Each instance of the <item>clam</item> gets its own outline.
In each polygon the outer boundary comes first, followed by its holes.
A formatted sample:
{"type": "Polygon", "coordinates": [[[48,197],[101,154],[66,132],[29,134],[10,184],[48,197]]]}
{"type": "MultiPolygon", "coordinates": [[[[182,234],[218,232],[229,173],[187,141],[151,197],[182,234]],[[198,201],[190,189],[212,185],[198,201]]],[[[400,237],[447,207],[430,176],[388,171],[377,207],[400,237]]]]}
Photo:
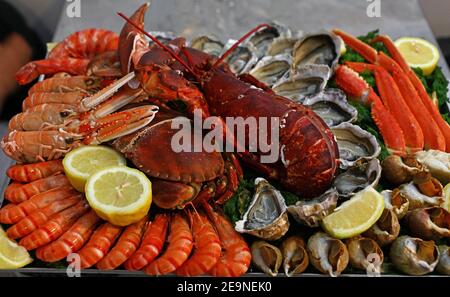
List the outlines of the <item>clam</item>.
{"type": "Polygon", "coordinates": [[[241,233],[246,233],[268,240],[275,240],[280,238],[289,230],[289,223],[285,201],[280,192],[271,185],[263,178],[256,178],[255,183],[255,193],[251,202],[247,210],[244,215],[242,220],[236,222],[235,229],[241,233]]]}
{"type": "Polygon", "coordinates": [[[200,36],[192,40],[190,44],[190,47],[200,50],[211,55],[218,56],[222,53],[224,46],[224,45],[217,37],[213,36],[207,36],[203,35],[205,36],[200,36]]]}
{"type": "Polygon", "coordinates": [[[273,56],[281,54],[291,54],[294,46],[295,44],[298,40],[298,38],[290,37],[291,38],[287,37],[282,36],[282,37],[275,38],[268,48],[266,55],[269,56],[273,56]]]}
{"type": "Polygon", "coordinates": [[[392,209],[387,209],[385,208],[381,216],[376,223],[372,226],[365,232],[364,231],[363,236],[370,238],[374,240],[382,247],[388,245],[394,241],[399,235],[400,231],[400,225],[399,220],[397,216],[392,209]]]}
{"type": "Polygon", "coordinates": [[[301,101],[303,98],[317,94],[324,90],[329,77],[330,69],[328,66],[320,65],[309,65],[299,70],[293,75],[286,75],[277,82],[272,88],[278,95],[283,96],[295,101],[301,101]]]}
{"type": "Polygon", "coordinates": [[[270,276],[276,276],[281,265],[282,261],[282,255],[280,250],[275,246],[268,243],[264,241],[255,241],[251,246],[252,261],[254,266],[255,266],[263,272],[270,276]]]}
{"type": "Polygon", "coordinates": [[[390,209],[395,213],[399,220],[403,218],[406,214],[409,208],[409,200],[401,193],[399,189],[395,189],[393,190],[385,190],[381,192],[384,198],[385,204],[385,208],[390,209]]]}
{"type": "Polygon", "coordinates": [[[427,240],[438,240],[445,237],[450,238],[450,213],[443,208],[439,207],[430,207],[426,208],[420,208],[409,212],[405,218],[406,224],[409,228],[411,235],[427,240]]]}
{"type": "Polygon", "coordinates": [[[428,173],[424,172],[425,173],[416,174],[414,178],[410,183],[404,184],[399,187],[401,193],[408,199],[409,203],[409,210],[430,206],[438,206],[445,201],[442,195],[442,187],[436,179],[432,177],[428,173]]]}
{"type": "Polygon", "coordinates": [[[415,238],[407,236],[401,236],[395,240],[390,249],[390,259],[396,268],[405,274],[418,276],[432,272],[437,265],[439,258],[439,252],[437,247],[433,241],[425,241],[419,238],[415,238]]]}
{"type": "Polygon", "coordinates": [[[442,184],[446,184],[450,183],[450,154],[448,153],[436,150],[428,150],[426,151],[421,151],[416,153],[415,156],[420,163],[421,163],[429,170],[433,177],[437,178],[442,184]]]}
{"type": "MultiPolygon", "coordinates": [[[[245,73],[249,72],[256,63],[257,63],[258,59],[256,54],[255,49],[250,43],[246,45],[241,45],[236,48],[228,57],[226,57],[225,61],[229,66],[233,73],[237,74],[245,73]]],[[[224,48],[224,52],[231,47],[236,41],[234,40],[228,40],[224,48]]]]}
{"type": "Polygon", "coordinates": [[[288,72],[290,66],[291,60],[289,55],[283,54],[285,55],[269,56],[265,57],[260,60],[250,72],[250,74],[260,81],[264,83],[269,86],[273,85],[282,77],[288,72]]]}
{"type": "Polygon", "coordinates": [[[293,69],[298,69],[304,67],[305,65],[316,64],[326,65],[332,69],[333,72],[337,64],[340,56],[340,50],[342,46],[342,39],[330,32],[320,32],[315,34],[307,35],[300,39],[295,45],[293,51],[293,63],[292,65],[293,69]]]}
{"type": "Polygon", "coordinates": [[[425,170],[424,166],[413,156],[408,156],[404,158],[397,155],[390,155],[383,160],[382,165],[383,173],[383,177],[392,184],[396,186],[405,183],[410,182],[413,178],[414,175],[425,170]]]}
{"type": "Polygon", "coordinates": [[[266,55],[268,49],[275,39],[279,37],[290,37],[291,33],[289,29],[282,25],[276,22],[272,22],[269,28],[265,28],[256,32],[248,39],[248,43],[252,44],[256,48],[256,52],[259,59],[266,55]]]}
{"type": "Polygon", "coordinates": [[[317,114],[322,118],[329,127],[334,127],[344,122],[354,122],[357,118],[358,114],[356,108],[349,104],[347,100],[346,96],[342,91],[338,89],[334,89],[330,88],[323,91],[315,95],[305,98],[301,103],[308,106],[317,114]]]}
{"type": "Polygon", "coordinates": [[[439,260],[437,265],[436,267],[436,271],[442,274],[446,275],[450,275],[450,246],[440,245],[438,248],[440,252],[439,260]]]}
{"type": "Polygon", "coordinates": [[[312,227],[318,227],[323,218],[332,212],[336,207],[339,194],[336,190],[332,188],[327,191],[321,195],[317,197],[310,200],[301,200],[295,203],[295,205],[291,205],[288,207],[288,211],[293,217],[296,221],[307,226],[312,227]]]}
{"type": "Polygon", "coordinates": [[[349,255],[345,244],[341,240],[334,238],[323,232],[317,232],[309,238],[307,245],[307,251],[308,249],[310,263],[318,270],[323,273],[333,276],[339,276],[342,271],[347,267],[349,260],[349,255]]]}
{"type": "Polygon", "coordinates": [[[284,240],[281,246],[281,250],[283,257],[283,268],[286,276],[290,277],[291,276],[302,273],[308,267],[309,263],[309,259],[308,254],[305,247],[305,242],[301,237],[297,236],[291,236],[284,240]]]}
{"type": "Polygon", "coordinates": [[[360,269],[365,271],[372,266],[378,271],[379,271],[383,262],[384,258],[383,252],[378,244],[373,240],[369,238],[366,238],[359,236],[345,240],[345,244],[346,243],[349,255],[349,263],[353,268],[360,269]]]}
{"type": "Polygon", "coordinates": [[[348,169],[344,172],[338,175],[333,182],[333,185],[336,189],[341,197],[347,198],[364,189],[369,186],[376,187],[379,181],[381,174],[381,166],[379,161],[376,158],[368,161],[366,160],[361,160],[348,169]]]}
{"type": "Polygon", "coordinates": [[[335,136],[338,145],[341,164],[341,168],[344,169],[352,166],[360,160],[364,159],[368,160],[377,158],[381,151],[381,148],[376,139],[372,134],[355,125],[348,123],[342,123],[337,126],[330,128],[335,136]]]}

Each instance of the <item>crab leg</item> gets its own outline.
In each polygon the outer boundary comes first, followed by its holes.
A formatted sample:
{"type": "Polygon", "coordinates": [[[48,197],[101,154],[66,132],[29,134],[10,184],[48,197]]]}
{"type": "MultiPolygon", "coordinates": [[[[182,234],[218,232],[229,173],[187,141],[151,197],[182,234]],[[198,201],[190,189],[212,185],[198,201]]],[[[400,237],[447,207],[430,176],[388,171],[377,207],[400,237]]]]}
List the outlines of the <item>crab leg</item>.
{"type": "Polygon", "coordinates": [[[406,155],[406,146],[403,133],[397,121],[383,103],[370,86],[353,70],[346,66],[339,66],[335,73],[335,80],[337,84],[346,94],[364,104],[371,106],[371,115],[382,135],[385,144],[392,153],[400,155],[406,155]]]}

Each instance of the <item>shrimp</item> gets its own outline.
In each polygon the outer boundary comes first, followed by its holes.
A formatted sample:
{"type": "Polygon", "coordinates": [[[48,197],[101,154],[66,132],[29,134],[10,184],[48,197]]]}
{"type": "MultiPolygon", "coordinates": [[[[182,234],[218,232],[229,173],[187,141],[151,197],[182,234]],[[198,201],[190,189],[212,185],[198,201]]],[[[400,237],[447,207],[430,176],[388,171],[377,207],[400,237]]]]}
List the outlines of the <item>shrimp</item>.
{"type": "Polygon", "coordinates": [[[6,173],[9,178],[17,182],[26,183],[32,182],[64,171],[62,160],[54,160],[50,161],[42,162],[23,165],[14,165],[8,168],[6,173]]]}

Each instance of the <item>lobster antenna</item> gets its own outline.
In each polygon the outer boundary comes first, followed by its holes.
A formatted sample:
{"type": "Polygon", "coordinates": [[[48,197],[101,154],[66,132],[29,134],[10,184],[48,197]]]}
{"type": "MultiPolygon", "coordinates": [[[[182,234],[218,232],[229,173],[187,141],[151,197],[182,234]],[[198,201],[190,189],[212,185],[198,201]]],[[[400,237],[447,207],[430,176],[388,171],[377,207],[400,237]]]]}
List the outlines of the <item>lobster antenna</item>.
{"type": "Polygon", "coordinates": [[[221,64],[227,56],[228,56],[235,50],[237,46],[247,39],[249,37],[263,27],[270,28],[272,27],[268,24],[261,24],[254,28],[244,35],[237,41],[213,64],[213,68],[221,64]]]}
{"type": "Polygon", "coordinates": [[[118,12],[117,14],[124,19],[130,24],[136,28],[139,31],[148,37],[153,41],[159,46],[169,53],[172,57],[185,67],[190,73],[196,77],[196,75],[191,67],[186,63],[175,53],[168,47],[162,43],[156,38],[141,28],[130,19],[122,13],[118,12]]]}

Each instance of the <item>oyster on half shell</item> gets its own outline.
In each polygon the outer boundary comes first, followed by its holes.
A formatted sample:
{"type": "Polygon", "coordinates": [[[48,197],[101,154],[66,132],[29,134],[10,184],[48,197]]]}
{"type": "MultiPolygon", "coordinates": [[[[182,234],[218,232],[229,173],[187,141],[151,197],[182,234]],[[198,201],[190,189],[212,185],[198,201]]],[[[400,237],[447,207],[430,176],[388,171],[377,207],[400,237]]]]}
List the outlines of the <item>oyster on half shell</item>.
{"type": "Polygon", "coordinates": [[[345,93],[338,89],[333,89],[329,88],[315,95],[307,97],[301,102],[304,105],[308,106],[317,114],[322,118],[329,127],[334,127],[344,122],[353,122],[357,119],[358,113],[355,107],[354,107],[348,103],[345,93]]]}
{"type": "MultiPolygon", "coordinates": [[[[257,62],[258,58],[256,54],[256,50],[250,43],[245,45],[241,45],[236,48],[229,56],[225,58],[225,61],[229,66],[233,73],[237,75],[249,72],[257,62]]],[[[227,41],[223,50],[224,52],[232,46],[236,41],[231,39],[227,41]]]]}
{"type": "Polygon", "coordinates": [[[352,166],[357,162],[363,159],[369,160],[377,158],[381,151],[381,148],[375,137],[370,133],[357,126],[350,123],[342,123],[337,126],[330,128],[335,136],[338,146],[341,164],[341,168],[345,169],[352,166]]]}
{"type": "Polygon", "coordinates": [[[274,56],[267,56],[261,59],[250,72],[250,74],[260,81],[264,83],[269,86],[273,85],[283,77],[289,71],[291,60],[290,56],[285,54],[274,56]]]}
{"type": "Polygon", "coordinates": [[[264,28],[252,34],[252,36],[248,39],[248,43],[249,43],[255,47],[258,58],[262,58],[263,56],[267,55],[267,51],[270,46],[275,39],[279,37],[291,37],[291,31],[286,27],[276,22],[272,22],[269,28],[264,28]]]}
{"type": "Polygon", "coordinates": [[[204,52],[215,56],[219,56],[222,52],[224,47],[223,41],[222,43],[217,37],[213,36],[208,36],[204,35],[198,37],[194,39],[190,42],[190,47],[200,50],[204,52]]]}
{"type": "Polygon", "coordinates": [[[275,240],[280,238],[289,230],[289,224],[286,205],[283,197],[280,192],[271,185],[263,178],[256,178],[255,183],[255,193],[251,202],[247,210],[244,215],[242,220],[236,222],[235,230],[241,233],[246,233],[268,240],[275,240]]]}

